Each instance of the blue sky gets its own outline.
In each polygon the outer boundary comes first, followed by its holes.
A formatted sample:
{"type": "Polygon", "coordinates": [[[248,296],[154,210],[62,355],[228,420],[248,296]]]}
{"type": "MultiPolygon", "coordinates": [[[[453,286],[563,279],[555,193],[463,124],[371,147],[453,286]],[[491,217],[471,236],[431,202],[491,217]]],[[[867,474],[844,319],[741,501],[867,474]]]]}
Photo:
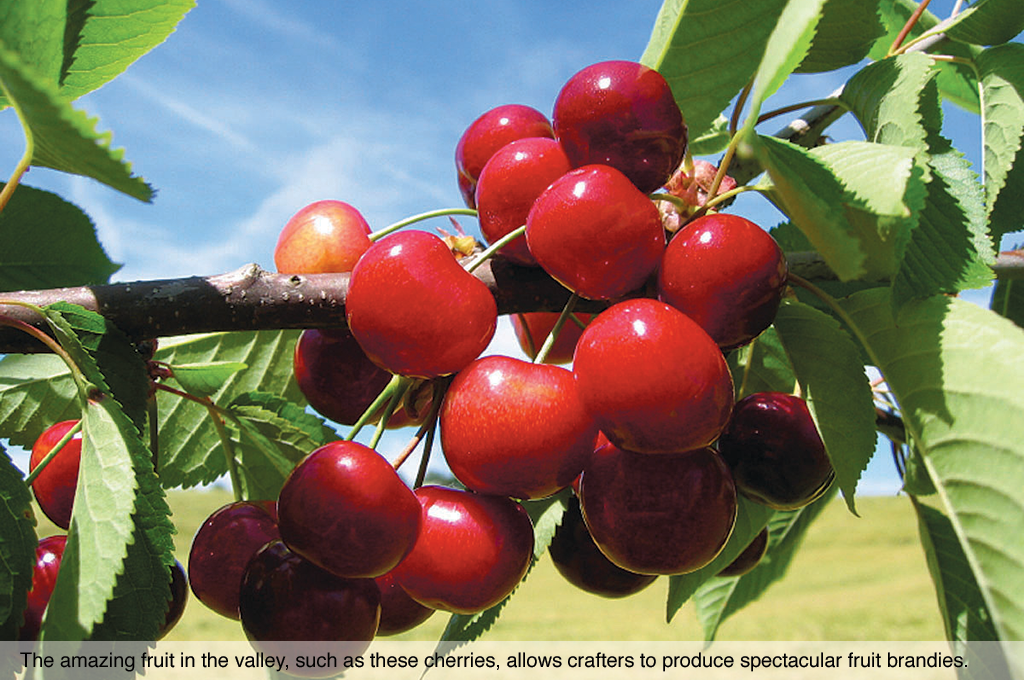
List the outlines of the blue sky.
{"type": "MultiPolygon", "coordinates": [[[[347,3],[313,0],[285,4],[263,0],[201,0],[168,41],[133,65],[122,77],[75,103],[114,133],[114,146],[123,147],[135,170],[159,190],[152,205],[140,203],[86,179],[35,169],[23,181],[59,193],[89,212],[112,259],[125,264],[117,279],[132,280],[221,273],[254,261],[272,270],[272,252],[280,228],[294,212],[311,201],[331,197],[355,204],[375,229],[424,210],[461,205],[453,162],[454,146],[465,127],[483,111],[504,103],[523,103],[549,114],[558,89],[575,72],[594,61],[640,58],[661,2],[649,0],[579,3],[519,2],[347,3]]],[[[949,108],[947,132],[976,165],[980,154],[978,119],[949,108]]],[[[773,99],[787,103],[826,96],[842,82],[836,77],[796,77],[773,99]]],[[[0,175],[13,168],[22,150],[21,134],[12,112],[0,113],[0,175]]],[[[862,491],[893,493],[898,485],[885,449],[862,481],[862,491]]],[[[767,226],[781,219],[763,198],[747,195],[735,210],[767,226]]],[[[855,124],[846,119],[833,129],[837,137],[858,135],[855,124]]],[[[503,332],[491,350],[513,353],[515,343],[503,332]]],[[[953,1],[934,1],[931,10],[945,17],[953,1]]]]}

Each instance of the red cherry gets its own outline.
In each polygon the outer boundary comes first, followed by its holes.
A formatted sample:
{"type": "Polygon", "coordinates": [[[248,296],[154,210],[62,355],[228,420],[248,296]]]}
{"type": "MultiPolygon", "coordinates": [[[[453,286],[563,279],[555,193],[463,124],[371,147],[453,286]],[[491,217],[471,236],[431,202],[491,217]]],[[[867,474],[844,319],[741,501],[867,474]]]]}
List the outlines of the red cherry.
{"type": "Polygon", "coordinates": [[[322,568],[345,578],[373,578],[389,571],[399,563],[411,549],[419,530],[420,508],[415,497],[388,462],[374,450],[358,442],[336,441],[316,449],[295,467],[282,487],[278,502],[279,526],[281,537],[291,550],[322,568]]]}
{"type": "Polygon", "coordinates": [[[569,172],[556,180],[535,200],[527,219],[527,243],[534,258],[551,276],[582,297],[593,299],[616,299],[640,288],[657,268],[665,248],[665,236],[659,212],[652,201],[635,187],[622,173],[607,165],[588,165],[569,172]]]}
{"type": "Polygon", "coordinates": [[[720,577],[733,577],[745,575],[754,569],[760,562],[767,552],[769,533],[767,527],[761,530],[742,552],[728,565],[716,575],[720,577]]]}
{"type": "Polygon", "coordinates": [[[736,403],[732,417],[718,443],[719,451],[732,470],[739,491],[753,500],[778,510],[790,510],[800,508],[819,498],[828,488],[834,477],[834,470],[805,401],[793,395],[777,392],[762,392],[749,395],[736,403]]]}
{"type": "Polygon", "coordinates": [[[456,147],[455,158],[460,190],[467,205],[471,208],[476,208],[475,193],[477,181],[484,166],[494,153],[511,141],[529,137],[554,137],[551,124],[543,113],[525,105],[511,104],[496,107],[479,116],[463,133],[456,147]]]}
{"type": "Polygon", "coordinates": [[[549,548],[549,553],[558,572],[573,585],[587,592],[609,598],[621,598],[640,592],[656,580],[657,575],[639,574],[621,568],[610,561],[598,548],[584,522],[578,499],[574,496],[570,500],[560,526],[556,529],[549,548]]]}
{"type": "Polygon", "coordinates": [[[156,638],[158,640],[163,638],[171,631],[181,618],[184,613],[188,598],[189,585],[186,578],[184,569],[180,562],[176,560],[170,571],[170,585],[171,593],[165,618],[158,631],[156,638]]]}
{"type": "Polygon", "coordinates": [[[309,204],[296,213],[286,224],[279,236],[274,255],[276,268],[279,273],[293,274],[342,273],[351,271],[359,257],[370,247],[370,227],[358,210],[346,203],[334,200],[323,200],[309,204]]]}
{"type": "Polygon", "coordinates": [[[439,416],[442,449],[452,472],[465,486],[477,492],[526,499],[544,498],[569,485],[580,472],[593,449],[597,428],[580,403],[572,373],[561,367],[527,362],[503,356],[488,356],[475,361],[457,375],[447,391],[439,416]]]}
{"type": "Polygon", "coordinates": [[[650,455],[625,451],[610,444],[596,451],[583,474],[580,487],[582,512],[589,530],[600,550],[614,563],[623,569],[644,574],[678,574],[692,572],[710,563],[723,549],[733,529],[737,513],[736,489],[728,468],[715,451],[707,447],[685,452],[650,455]]]}
{"type": "Polygon", "coordinates": [[[557,138],[575,167],[596,163],[610,165],[624,173],[643,193],[649,193],[664,185],[682,161],[687,142],[686,127],[669,85],[658,72],[638,63],[626,61],[607,61],[588,66],[577,73],[563,86],[554,105],[553,122],[557,138]]]}
{"type": "Polygon", "coordinates": [[[32,584],[27,596],[27,603],[24,612],[24,621],[17,637],[23,641],[33,641],[38,639],[44,614],[55,586],[67,540],[67,535],[53,535],[39,540],[35,553],[36,561],[33,567],[32,584]]]}
{"type": "Polygon", "coordinates": [[[391,379],[391,375],[369,360],[347,327],[334,329],[305,329],[296,344],[293,361],[294,374],[300,389],[313,408],[324,417],[344,425],[354,425],[363,412],[370,406],[391,379]]]}
{"type": "MultiPolygon", "coordinates": [[[[253,557],[244,574],[239,596],[241,620],[245,634],[256,649],[269,655],[294,654],[297,641],[340,643],[329,648],[341,659],[344,655],[360,655],[368,648],[377,630],[380,614],[380,593],[373,579],[350,579],[342,578],[321,569],[288,550],[282,542],[275,541],[268,544],[253,557]]],[[[289,673],[319,677],[332,677],[338,673],[338,668],[308,669],[310,673],[291,667],[289,673]]]]}
{"type": "Polygon", "coordinates": [[[690,316],[725,350],[745,345],[767,328],[773,321],[781,300],[787,277],[787,265],[781,249],[768,233],[749,220],[731,214],[710,214],[690,222],[673,237],[664,254],[658,277],[658,295],[660,299],[690,316]]]}
{"type": "MultiPolygon", "coordinates": [[[[74,499],[76,491],[82,447],[82,434],[78,431],[47,465],[45,469],[37,476],[32,485],[33,492],[42,512],[57,526],[66,530],[70,524],[74,499]]],[[[45,430],[35,442],[30,455],[30,470],[34,470],[52,448],[58,444],[68,431],[77,424],[78,420],[69,420],[56,423],[45,430]]]]}
{"type": "MultiPolygon", "coordinates": [[[[495,152],[480,173],[476,191],[476,201],[481,231],[488,243],[493,243],[514,230],[526,224],[527,217],[536,198],[554,181],[573,169],[559,143],[549,138],[534,137],[513,141],[495,152]]],[[[531,254],[524,237],[513,240],[499,251],[514,262],[527,266],[536,266],[537,262],[531,254]]]]}
{"type": "Polygon", "coordinates": [[[427,232],[411,230],[392,234],[375,243],[364,255],[353,271],[346,303],[348,323],[352,333],[371,361],[393,373],[411,377],[432,378],[457,372],[479,356],[489,343],[495,331],[497,319],[497,307],[493,296],[483,282],[464,269],[441,239],[427,232]]]}
{"type": "Polygon", "coordinates": [[[582,403],[611,442],[624,449],[649,453],[665,453],[690,450],[709,445],[717,438],[728,421],[734,398],[732,379],[723,355],[712,339],[689,317],[666,304],[651,299],[638,299],[619,303],[602,312],[590,323],[577,344],[573,369],[582,403]]]}
{"type": "Polygon", "coordinates": [[[210,515],[198,529],[192,542],[188,563],[189,584],[193,593],[199,601],[220,615],[238,620],[238,594],[245,567],[259,549],[269,542],[280,538],[277,522],[275,502],[236,501],[223,506],[210,515]],[[274,510],[271,514],[267,504],[274,510]]]}
{"type": "Polygon", "coordinates": [[[417,602],[408,595],[395,580],[390,572],[375,579],[381,595],[381,616],[377,636],[391,636],[410,630],[418,626],[432,616],[436,610],[425,606],[417,602]]]}
{"type": "MultiPolygon", "coordinates": [[[[516,337],[523,352],[531,359],[535,359],[538,353],[560,316],[559,312],[529,312],[513,314],[511,320],[516,337]]],[[[569,318],[565,323],[543,363],[552,364],[562,364],[571,362],[575,348],[583,329],[569,318]]],[[[585,325],[593,318],[594,314],[576,314],[577,318],[585,325]]]]}
{"type": "Polygon", "coordinates": [[[532,523],[524,508],[507,497],[491,496],[437,486],[423,486],[415,492],[422,506],[422,527],[414,548],[393,572],[394,577],[411,597],[428,607],[467,614],[484,610],[498,603],[511,593],[524,576],[532,558],[534,538],[532,523]]]}

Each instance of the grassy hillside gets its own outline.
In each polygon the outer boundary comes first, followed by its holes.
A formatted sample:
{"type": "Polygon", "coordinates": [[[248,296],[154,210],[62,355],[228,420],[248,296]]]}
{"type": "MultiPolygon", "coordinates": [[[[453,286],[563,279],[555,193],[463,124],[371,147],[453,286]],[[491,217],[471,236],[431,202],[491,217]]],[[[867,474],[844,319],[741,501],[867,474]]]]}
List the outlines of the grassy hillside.
{"type": "MultiPolygon", "coordinates": [[[[785,580],[775,585],[758,601],[725,622],[718,633],[721,640],[936,640],[944,637],[936,599],[918,541],[916,523],[910,504],[904,498],[858,498],[859,518],[850,514],[841,501],[834,502],[812,529],[785,580]]],[[[487,637],[492,640],[697,640],[703,638],[691,604],[684,607],[670,624],[665,622],[666,579],[660,579],[646,590],[626,600],[608,600],[579,591],[566,583],[546,558],[529,577],[487,637]]],[[[184,564],[194,530],[211,511],[231,499],[224,491],[172,492],[169,497],[180,532],[177,538],[178,557],[184,564]]],[[[168,638],[179,640],[244,640],[239,624],[212,613],[191,597],[184,618],[168,638]]],[[[397,639],[437,640],[448,616],[438,613],[421,627],[397,639]]]]}

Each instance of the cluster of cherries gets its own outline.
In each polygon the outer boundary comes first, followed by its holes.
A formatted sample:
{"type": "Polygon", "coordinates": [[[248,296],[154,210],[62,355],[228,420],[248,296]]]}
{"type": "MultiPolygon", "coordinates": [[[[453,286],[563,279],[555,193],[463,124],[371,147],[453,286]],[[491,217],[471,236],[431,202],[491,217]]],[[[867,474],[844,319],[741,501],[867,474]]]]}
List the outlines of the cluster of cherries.
{"type": "MultiPolygon", "coordinates": [[[[437,611],[476,613],[502,601],[524,577],[534,552],[534,526],[520,501],[546,498],[570,486],[575,492],[549,550],[556,565],[571,582],[588,591],[615,597],[639,591],[661,574],[683,574],[702,568],[719,555],[734,529],[738,493],[776,509],[796,509],[818,498],[832,481],[833,470],[804,400],[785,393],[757,393],[737,401],[724,353],[749,343],[772,323],[787,283],[783,252],[764,230],[744,218],[702,210],[710,195],[728,184],[708,182],[715,168],[686,158],[687,130],[666,80],[655,71],[634,62],[610,61],[586,67],[564,84],[550,120],[533,108],[508,104],[486,112],[468,127],[456,147],[458,183],[468,206],[477,210],[483,237],[516,266],[540,267],[579,298],[608,303],[598,314],[520,313],[512,318],[521,345],[534,362],[503,356],[481,356],[497,328],[497,304],[487,286],[471,272],[481,257],[456,239],[410,228],[376,236],[356,209],[339,201],[320,201],[303,208],[284,226],[274,253],[279,273],[351,273],[344,328],[306,329],[295,346],[294,375],[312,407],[327,418],[355,428],[383,420],[387,426],[438,425],[444,458],[462,488],[429,485],[411,489],[373,448],[345,439],[314,450],[293,469],[276,500],[234,502],[212,514],[195,536],[188,563],[192,593],[216,612],[239,620],[253,644],[285,640],[357,641],[352,652],[362,652],[374,637],[409,630],[437,611]]],[[[723,575],[749,571],[766,551],[764,531],[723,575]]]]}

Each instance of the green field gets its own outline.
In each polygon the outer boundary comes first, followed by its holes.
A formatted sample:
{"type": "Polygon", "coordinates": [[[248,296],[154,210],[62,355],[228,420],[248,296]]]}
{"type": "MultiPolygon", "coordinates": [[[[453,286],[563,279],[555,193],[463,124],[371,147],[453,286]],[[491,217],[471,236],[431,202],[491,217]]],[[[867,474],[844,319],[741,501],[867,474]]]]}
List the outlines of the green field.
{"type": "MultiPolygon", "coordinates": [[[[834,501],[810,532],[786,579],[774,585],[763,597],[721,625],[719,640],[942,640],[944,635],[936,599],[918,539],[916,521],[906,498],[858,498],[859,519],[849,513],[842,501],[834,501]]],[[[691,604],[681,609],[671,623],[665,623],[666,579],[661,579],[639,594],[623,600],[608,600],[579,591],[566,583],[546,559],[533,571],[486,639],[496,640],[701,640],[702,634],[691,604]]],[[[177,537],[178,557],[184,564],[194,530],[208,514],[231,498],[225,491],[172,492],[169,497],[180,533],[177,537]]],[[[192,597],[182,620],[167,638],[174,640],[245,640],[239,624],[212,613],[192,597]]],[[[438,613],[421,627],[396,639],[437,640],[448,616],[438,613]]]]}

